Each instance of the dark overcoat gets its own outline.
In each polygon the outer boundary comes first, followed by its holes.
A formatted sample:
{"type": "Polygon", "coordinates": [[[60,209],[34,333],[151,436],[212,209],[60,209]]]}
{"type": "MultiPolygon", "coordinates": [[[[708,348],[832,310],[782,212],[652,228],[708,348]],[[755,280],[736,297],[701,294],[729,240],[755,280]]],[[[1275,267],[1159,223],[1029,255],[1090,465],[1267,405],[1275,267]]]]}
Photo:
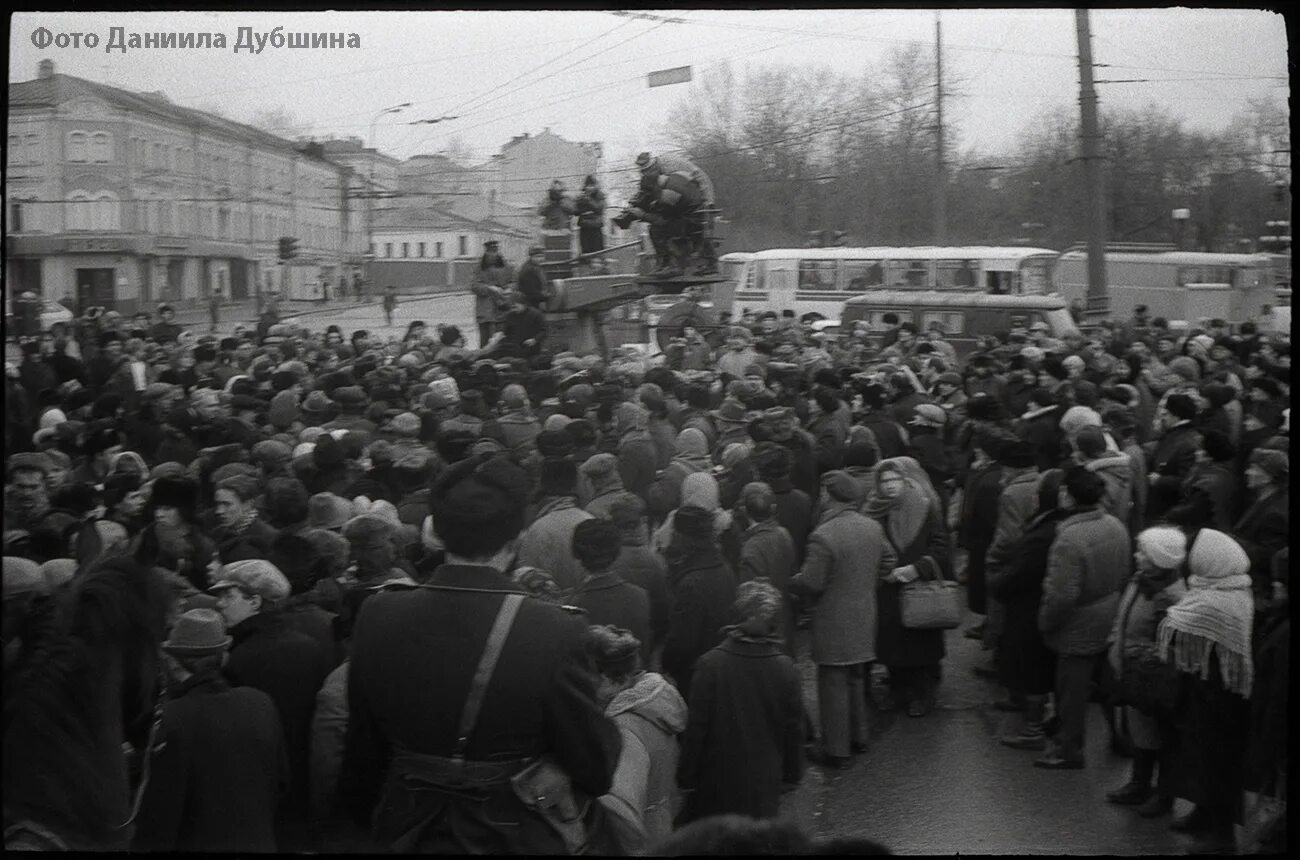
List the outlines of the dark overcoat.
{"type": "Polygon", "coordinates": [[[1055,538],[1058,524],[1068,516],[1066,511],[1057,509],[1034,517],[1026,526],[1026,531],[1012,545],[995,581],[989,584],[989,594],[1003,603],[1004,613],[1002,638],[997,655],[997,665],[1003,681],[1010,690],[1045,695],[1054,689],[1056,656],[1046,645],[1038,626],[1038,615],[1042,600],[1049,551],[1055,538]]]}
{"type": "Polygon", "coordinates": [[[801,680],[793,661],[773,642],[753,642],[729,637],[699,659],[691,689],[688,726],[682,737],[682,752],[678,773],[678,785],[692,791],[687,797],[682,818],[687,821],[724,813],[762,818],[777,817],[782,783],[798,783],[803,769],[801,680]]]}
{"type": "MultiPolygon", "coordinates": [[[[900,600],[902,584],[881,581],[878,602],[877,661],[890,668],[917,668],[937,666],[946,654],[942,629],[911,629],[903,627],[900,600]]],[[[947,530],[941,513],[932,507],[923,526],[906,546],[898,546],[889,535],[888,526],[882,521],[886,537],[894,548],[897,566],[915,565],[928,557],[942,575],[947,576],[949,568],[949,552],[947,530]]]]}
{"type": "Polygon", "coordinates": [[[143,797],[131,847],[148,851],[265,853],[277,851],[273,825],[278,800],[290,777],[281,723],[274,703],[266,693],[249,687],[231,688],[216,670],[192,676],[172,691],[162,713],[164,743],[151,761],[150,778],[143,797]]]}
{"type": "Polygon", "coordinates": [[[586,611],[588,625],[613,625],[630,631],[642,644],[642,658],[648,663],[653,642],[649,598],[645,590],[624,580],[614,572],[608,572],[587,577],[573,592],[569,602],[586,611]]]}
{"type": "Polygon", "coordinates": [[[672,600],[668,631],[665,639],[662,661],[664,671],[671,676],[684,697],[689,697],[692,669],[697,659],[718,644],[723,638],[722,628],[732,620],[730,614],[736,591],[736,580],[717,548],[711,544],[681,552],[670,546],[668,569],[672,600]]]}
{"type": "MultiPolygon", "coordinates": [[[[481,566],[444,564],[433,573],[429,586],[394,587],[365,601],[353,631],[348,695],[350,715],[340,779],[340,797],[361,825],[374,824],[376,836],[387,845],[407,832],[418,832],[417,849],[431,853],[562,854],[560,837],[520,802],[508,782],[488,786],[473,797],[452,794],[408,779],[407,754],[450,757],[456,749],[459,721],[480,658],[505,595],[519,592],[501,572],[481,566]]],[[[580,791],[594,798],[608,792],[622,743],[616,726],[605,717],[594,698],[594,681],[581,665],[586,619],[537,600],[527,598],[519,609],[485,693],[478,718],[465,747],[465,759],[476,762],[527,759],[548,753],[580,791]]]]}

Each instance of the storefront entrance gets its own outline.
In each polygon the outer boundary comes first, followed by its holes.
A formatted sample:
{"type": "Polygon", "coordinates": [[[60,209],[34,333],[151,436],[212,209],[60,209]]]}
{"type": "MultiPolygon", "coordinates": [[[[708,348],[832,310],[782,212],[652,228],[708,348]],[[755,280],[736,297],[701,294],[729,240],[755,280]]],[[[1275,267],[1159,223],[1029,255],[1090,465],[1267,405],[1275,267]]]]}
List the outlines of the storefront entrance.
{"type": "Polygon", "coordinates": [[[76,273],[76,298],[79,310],[84,313],[89,307],[100,306],[107,310],[115,309],[116,302],[115,287],[115,270],[111,268],[77,268],[76,273]]]}

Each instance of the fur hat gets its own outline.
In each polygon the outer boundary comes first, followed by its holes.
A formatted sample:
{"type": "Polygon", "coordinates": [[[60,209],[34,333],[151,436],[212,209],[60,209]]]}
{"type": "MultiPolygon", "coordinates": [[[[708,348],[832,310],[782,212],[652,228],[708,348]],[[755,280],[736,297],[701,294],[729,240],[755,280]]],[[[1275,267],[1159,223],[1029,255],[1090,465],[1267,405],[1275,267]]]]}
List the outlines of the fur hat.
{"type": "Polygon", "coordinates": [[[594,625],[588,628],[588,636],[586,640],[586,651],[593,664],[601,674],[614,678],[623,677],[635,671],[637,666],[642,644],[631,631],[611,625],[594,625]]]}
{"type": "Polygon", "coordinates": [[[1142,531],[1137,537],[1138,546],[1158,569],[1178,569],[1186,558],[1187,550],[1187,538],[1181,530],[1172,526],[1153,526],[1142,531]]]}
{"type": "Polygon", "coordinates": [[[1196,417],[1198,410],[1197,402],[1190,396],[1182,393],[1173,393],[1166,399],[1165,408],[1171,415],[1180,420],[1191,420],[1196,417]]]}
{"type": "Polygon", "coordinates": [[[198,490],[197,484],[188,478],[178,477],[160,477],[154,482],[150,492],[149,506],[151,510],[161,507],[168,507],[178,509],[186,521],[192,521],[197,502],[198,490]]]}
{"type": "Polygon", "coordinates": [[[346,500],[332,493],[325,492],[313,495],[309,500],[308,506],[309,510],[308,521],[310,528],[336,531],[342,529],[353,513],[352,504],[346,500]]]}
{"type": "Polygon", "coordinates": [[[268,420],[272,427],[281,430],[288,428],[301,417],[297,397],[293,392],[281,391],[272,398],[268,411],[268,420]]]}

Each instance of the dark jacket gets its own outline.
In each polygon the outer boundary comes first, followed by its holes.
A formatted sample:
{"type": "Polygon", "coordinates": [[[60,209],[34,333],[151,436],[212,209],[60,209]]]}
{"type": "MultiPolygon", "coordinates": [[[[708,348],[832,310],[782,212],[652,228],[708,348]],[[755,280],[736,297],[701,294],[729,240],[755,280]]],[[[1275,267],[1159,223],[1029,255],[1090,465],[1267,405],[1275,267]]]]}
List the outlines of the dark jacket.
{"type": "Polygon", "coordinates": [[[1003,681],[1010,689],[1045,695],[1054,688],[1055,654],[1046,646],[1038,626],[1038,614],[1042,599],[1042,586],[1046,573],[1048,555],[1059,525],[1069,515],[1064,510],[1054,509],[1033,517],[1018,540],[1013,541],[997,579],[988,583],[989,594],[1002,602],[1004,608],[1003,627],[997,655],[998,668],[1003,681]]]}
{"type": "Polygon", "coordinates": [[[164,745],[154,755],[132,842],[133,849],[150,851],[263,853],[276,851],[273,821],[281,790],[289,785],[289,767],[280,720],[275,704],[265,692],[248,687],[231,688],[216,671],[194,675],[171,691],[162,713],[164,745]]]}
{"type": "Polygon", "coordinates": [[[879,412],[870,412],[861,418],[858,424],[872,431],[876,439],[880,452],[880,459],[888,459],[907,455],[907,443],[902,426],[883,413],[879,412]]]}
{"type": "Polygon", "coordinates": [[[678,773],[678,784],[693,791],[687,798],[683,818],[690,821],[718,814],[735,814],[760,818],[777,817],[782,783],[799,783],[803,771],[801,682],[793,661],[773,642],[755,642],[729,637],[699,659],[691,688],[688,726],[682,737],[682,752],[678,773]]]}
{"type": "Polygon", "coordinates": [[[736,581],[715,543],[707,540],[701,543],[675,544],[668,551],[668,570],[672,599],[668,632],[665,640],[662,661],[664,671],[671,675],[684,696],[689,696],[692,669],[696,660],[720,642],[723,636],[722,627],[731,621],[730,612],[736,589],[736,581]]]}
{"type": "Polygon", "coordinates": [[[1146,518],[1148,523],[1158,522],[1168,510],[1179,502],[1183,483],[1191,472],[1196,460],[1196,452],[1200,445],[1199,432],[1192,423],[1188,422],[1173,427],[1166,431],[1155,444],[1148,462],[1148,470],[1159,477],[1151,484],[1147,504],[1146,518]]]}
{"type": "MultiPolygon", "coordinates": [[[[917,668],[937,665],[946,654],[942,629],[913,629],[903,627],[900,602],[903,585],[896,583],[888,583],[881,580],[878,598],[878,628],[876,654],[878,662],[890,667],[903,668],[917,668]]],[[[931,508],[925,523],[906,546],[897,546],[890,537],[887,523],[881,523],[886,535],[896,554],[895,565],[900,567],[921,562],[918,567],[933,567],[946,577],[949,566],[947,529],[941,513],[931,508]],[[929,558],[929,565],[921,560],[929,558]]]]}
{"type": "Polygon", "coordinates": [[[670,598],[666,569],[662,557],[644,544],[629,544],[625,543],[611,570],[626,582],[639,587],[645,591],[648,599],[651,635],[648,647],[653,651],[663,639],[668,629],[670,610],[670,598]]]}
{"type": "Polygon", "coordinates": [[[1000,464],[991,463],[968,474],[961,498],[961,515],[957,531],[957,545],[967,550],[967,596],[969,606],[974,613],[985,614],[987,610],[985,564],[987,550],[992,543],[995,532],[1001,491],[1002,468],[1000,464]]]}
{"type": "MultiPolygon", "coordinates": [[[[350,718],[339,785],[343,800],[360,824],[369,825],[373,811],[376,835],[386,844],[413,830],[420,849],[457,853],[563,853],[558,835],[520,803],[508,782],[485,787],[483,800],[467,798],[408,782],[410,754],[449,757],[455,751],[460,718],[473,676],[504,596],[517,590],[502,573],[482,566],[443,565],[434,572],[430,585],[383,591],[364,603],[353,632],[349,684],[350,718]]],[[[528,598],[519,609],[486,692],[464,754],[469,761],[513,760],[551,754],[579,791],[596,798],[609,790],[620,747],[618,731],[595,703],[593,681],[581,664],[586,621],[557,607],[528,598]]]]}
{"type": "Polygon", "coordinates": [[[1256,499],[1237,522],[1231,534],[1247,553],[1251,563],[1250,571],[1256,592],[1262,594],[1268,594],[1270,590],[1271,562],[1275,553],[1289,545],[1289,490],[1284,486],[1263,499],[1256,499]]]}
{"type": "Polygon", "coordinates": [[[291,812],[304,812],[307,797],[310,730],[316,695],[323,681],[333,667],[330,653],[308,635],[292,628],[282,612],[272,610],[259,613],[235,625],[228,631],[234,640],[224,672],[232,685],[253,687],[267,694],[275,703],[280,714],[292,777],[289,801],[291,812]]]}
{"type": "MultiPolygon", "coordinates": [[[[792,578],[798,571],[797,554],[792,540],[786,529],[773,519],[747,527],[740,536],[741,546],[737,574],[739,583],[765,577],[784,595],[792,578]]],[[[795,631],[795,617],[790,602],[786,600],[783,607],[783,621],[782,632],[786,653],[793,654],[795,631]]]]}
{"type": "Polygon", "coordinates": [[[542,307],[545,303],[550,280],[545,271],[530,260],[521,265],[518,271],[518,289],[527,299],[534,308],[542,307]]]}
{"type": "Polygon", "coordinates": [[[612,625],[629,630],[642,644],[642,658],[648,666],[652,641],[649,597],[643,588],[625,581],[615,573],[607,572],[590,576],[578,585],[571,595],[569,602],[587,612],[586,618],[588,625],[612,625]]]}
{"type": "Polygon", "coordinates": [[[502,353],[509,357],[529,357],[539,354],[547,333],[547,322],[541,311],[534,307],[526,307],[522,309],[513,309],[504,316],[502,322],[502,329],[504,340],[501,346],[502,353]],[[536,341],[536,345],[528,346],[524,342],[531,339],[536,341]]]}
{"type": "Polygon", "coordinates": [[[1018,434],[1033,445],[1036,453],[1036,466],[1040,472],[1059,467],[1065,455],[1064,447],[1065,443],[1064,435],[1059,424],[1062,413],[1061,406],[1039,408],[1031,418],[1023,418],[1019,420],[1018,434]]]}
{"type": "Polygon", "coordinates": [[[768,480],[777,502],[774,518],[779,525],[786,529],[794,545],[797,561],[801,564],[806,552],[807,543],[813,529],[812,498],[806,493],[792,487],[788,478],[768,480]]]}

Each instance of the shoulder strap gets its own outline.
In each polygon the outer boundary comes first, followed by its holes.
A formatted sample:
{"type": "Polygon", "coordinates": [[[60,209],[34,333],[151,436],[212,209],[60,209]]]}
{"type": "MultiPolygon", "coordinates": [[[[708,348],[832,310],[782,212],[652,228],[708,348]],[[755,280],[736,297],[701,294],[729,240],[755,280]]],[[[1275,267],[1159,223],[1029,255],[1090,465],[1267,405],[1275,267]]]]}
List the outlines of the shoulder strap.
{"type": "Polygon", "coordinates": [[[470,736],[476,724],[486,691],[517,613],[524,599],[524,595],[513,593],[505,596],[488,636],[486,644],[478,665],[460,718],[454,758],[463,759],[470,736]]]}

